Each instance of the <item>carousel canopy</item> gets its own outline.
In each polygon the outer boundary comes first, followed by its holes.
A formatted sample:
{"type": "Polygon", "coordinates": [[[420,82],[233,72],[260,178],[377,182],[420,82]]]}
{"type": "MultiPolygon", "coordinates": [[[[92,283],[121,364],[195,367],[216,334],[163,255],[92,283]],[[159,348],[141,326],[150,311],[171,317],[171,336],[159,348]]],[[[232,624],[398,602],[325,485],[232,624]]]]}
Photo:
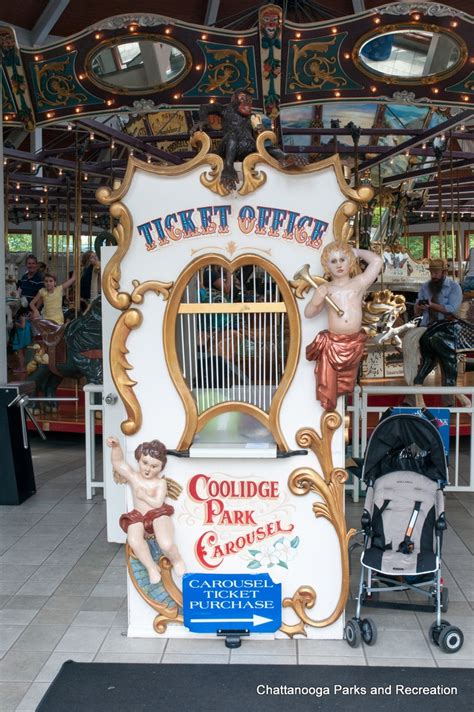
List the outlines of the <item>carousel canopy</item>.
{"type": "MultiPolygon", "coordinates": [[[[26,1],[19,6],[4,6],[0,12],[0,41],[3,52],[2,77],[6,181],[11,221],[44,216],[45,196],[50,209],[66,210],[71,185],[80,162],[83,206],[94,208],[91,219],[99,225],[104,219],[93,195],[99,184],[122,177],[130,152],[148,162],[182,163],[194,155],[188,139],[201,104],[209,102],[227,103],[234,91],[245,89],[252,93],[255,110],[277,130],[285,152],[305,153],[313,162],[337,151],[352,174],[370,176],[372,184],[408,195],[412,215],[422,219],[441,211],[461,214],[474,212],[474,106],[474,61],[472,4],[467,0],[451,0],[451,6],[430,2],[389,2],[382,6],[371,0],[297,0],[272,4],[232,0],[188,1],[169,18],[169,2],[140,2],[141,13],[132,12],[125,0],[84,4],[76,0],[26,1]]],[[[210,135],[219,137],[220,125],[217,120],[210,135]]]]}

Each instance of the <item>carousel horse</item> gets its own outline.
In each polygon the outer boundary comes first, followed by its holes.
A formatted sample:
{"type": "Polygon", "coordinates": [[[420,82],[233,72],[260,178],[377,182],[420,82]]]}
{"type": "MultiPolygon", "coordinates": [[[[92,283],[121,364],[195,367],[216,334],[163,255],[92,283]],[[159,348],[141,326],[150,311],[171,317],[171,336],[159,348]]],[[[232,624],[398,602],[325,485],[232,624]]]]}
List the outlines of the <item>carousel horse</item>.
{"type": "Polygon", "coordinates": [[[371,343],[381,345],[392,345],[398,348],[402,348],[402,341],[400,337],[407,331],[417,326],[419,322],[420,318],[395,326],[395,324],[399,318],[406,310],[405,298],[401,295],[394,295],[389,289],[373,293],[371,300],[364,303],[363,310],[363,319],[362,326],[367,333],[371,343]]]}
{"type": "Polygon", "coordinates": [[[20,256],[13,256],[10,254],[6,254],[5,265],[5,284],[6,306],[6,320],[7,332],[10,332],[13,326],[15,315],[21,305],[21,300],[19,295],[19,291],[17,287],[18,275],[18,264],[23,261],[23,253],[20,253],[20,256]]]}
{"type": "MultiPolygon", "coordinates": [[[[474,350],[474,323],[461,319],[446,320],[437,321],[425,328],[416,330],[405,336],[403,343],[405,378],[408,385],[422,385],[426,377],[432,372],[436,365],[440,367],[443,386],[456,386],[458,370],[458,358],[461,353],[474,350]]],[[[456,396],[464,406],[471,403],[463,394],[456,396]]],[[[419,398],[417,404],[422,405],[419,398]]]]}
{"type": "MultiPolygon", "coordinates": [[[[34,323],[40,334],[48,354],[48,365],[40,365],[27,379],[35,382],[36,386],[35,392],[42,391],[46,397],[54,398],[59,384],[64,377],[73,378],[86,377],[88,383],[101,384],[103,377],[101,313],[101,299],[99,295],[91,304],[87,311],[71,321],[61,325],[42,319],[37,319],[34,323]]],[[[56,409],[53,403],[52,410],[56,409]]]]}

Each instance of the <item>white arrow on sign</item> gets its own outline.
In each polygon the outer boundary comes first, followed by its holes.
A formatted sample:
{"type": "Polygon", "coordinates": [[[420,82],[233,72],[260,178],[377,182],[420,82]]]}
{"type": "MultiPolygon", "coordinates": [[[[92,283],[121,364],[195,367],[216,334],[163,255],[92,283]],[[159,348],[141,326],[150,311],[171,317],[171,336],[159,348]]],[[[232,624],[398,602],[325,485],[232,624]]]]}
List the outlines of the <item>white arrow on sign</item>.
{"type": "Polygon", "coordinates": [[[203,618],[195,619],[190,619],[190,623],[231,623],[235,622],[246,623],[251,623],[255,627],[264,624],[268,622],[273,622],[273,619],[270,619],[254,614],[252,618],[237,618],[223,619],[213,618],[201,619],[203,618]]]}

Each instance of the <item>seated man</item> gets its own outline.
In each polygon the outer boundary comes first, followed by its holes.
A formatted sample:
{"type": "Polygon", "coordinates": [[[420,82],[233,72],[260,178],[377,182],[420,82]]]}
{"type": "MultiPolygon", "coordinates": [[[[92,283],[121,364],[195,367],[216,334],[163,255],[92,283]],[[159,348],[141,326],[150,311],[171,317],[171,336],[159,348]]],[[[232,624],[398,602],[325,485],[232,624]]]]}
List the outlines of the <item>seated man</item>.
{"type": "MultiPolygon", "coordinates": [[[[441,258],[430,259],[430,268],[431,279],[421,285],[415,307],[415,315],[422,316],[420,327],[407,332],[403,340],[403,350],[405,379],[408,385],[421,384],[437,362],[441,365],[443,385],[452,386],[456,385],[457,365],[455,346],[458,328],[456,321],[456,315],[462,303],[462,291],[460,285],[447,275],[448,268],[447,261],[441,258]],[[447,322],[444,328],[441,322],[447,322]]],[[[422,400],[417,396],[406,395],[404,401],[404,405],[422,405],[422,400]]],[[[448,407],[454,404],[454,398],[450,396],[442,396],[443,404],[448,407]]]]}
{"type": "Polygon", "coordinates": [[[460,285],[452,279],[447,276],[448,268],[447,261],[441,258],[430,259],[429,271],[430,270],[431,279],[421,285],[418,295],[415,310],[415,315],[422,315],[421,326],[427,326],[432,322],[446,319],[453,318],[459,309],[462,302],[462,291],[460,285]]]}

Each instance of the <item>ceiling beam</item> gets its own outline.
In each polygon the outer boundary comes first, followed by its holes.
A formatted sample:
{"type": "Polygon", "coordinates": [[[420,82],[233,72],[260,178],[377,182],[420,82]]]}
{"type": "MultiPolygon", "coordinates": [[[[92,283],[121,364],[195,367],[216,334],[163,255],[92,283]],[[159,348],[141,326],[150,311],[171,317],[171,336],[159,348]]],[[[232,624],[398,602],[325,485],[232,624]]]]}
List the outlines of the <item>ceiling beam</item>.
{"type": "MultiPolygon", "coordinates": [[[[431,166],[427,166],[421,169],[391,176],[384,178],[382,182],[385,185],[400,181],[409,180],[422,176],[429,175],[436,175],[438,172],[438,168],[431,163],[431,166]]],[[[474,160],[471,158],[465,158],[455,162],[452,165],[448,164],[440,167],[439,171],[441,174],[451,172],[461,168],[465,168],[474,165],[474,160]]],[[[450,180],[453,177],[449,176],[441,177],[441,182],[450,180]]],[[[424,187],[419,185],[420,189],[424,187]]]]}
{"type": "Polygon", "coordinates": [[[70,0],[50,0],[38,19],[31,32],[32,45],[37,46],[45,43],[45,41],[53,27],[54,27],[68,5],[70,0]]]}
{"type": "Polygon", "coordinates": [[[180,164],[184,161],[175,154],[168,153],[147,144],[137,137],[131,136],[121,131],[115,129],[99,121],[85,119],[81,119],[74,122],[78,125],[98,135],[106,136],[123,145],[142,152],[147,155],[164,160],[170,163],[180,164]]]}
{"type": "Polygon", "coordinates": [[[214,26],[216,22],[219,10],[220,0],[208,0],[205,17],[204,24],[206,26],[214,26]]]}
{"type": "Polygon", "coordinates": [[[354,8],[354,14],[357,14],[365,11],[365,0],[352,0],[353,10],[354,8]]]}
{"type": "Polygon", "coordinates": [[[417,144],[425,142],[439,135],[444,134],[451,128],[459,124],[463,124],[474,115],[474,109],[468,109],[457,114],[451,117],[441,124],[430,128],[423,132],[423,134],[411,138],[395,147],[391,148],[387,153],[382,156],[375,157],[361,163],[359,167],[359,171],[363,171],[415,147],[417,144]]]}

